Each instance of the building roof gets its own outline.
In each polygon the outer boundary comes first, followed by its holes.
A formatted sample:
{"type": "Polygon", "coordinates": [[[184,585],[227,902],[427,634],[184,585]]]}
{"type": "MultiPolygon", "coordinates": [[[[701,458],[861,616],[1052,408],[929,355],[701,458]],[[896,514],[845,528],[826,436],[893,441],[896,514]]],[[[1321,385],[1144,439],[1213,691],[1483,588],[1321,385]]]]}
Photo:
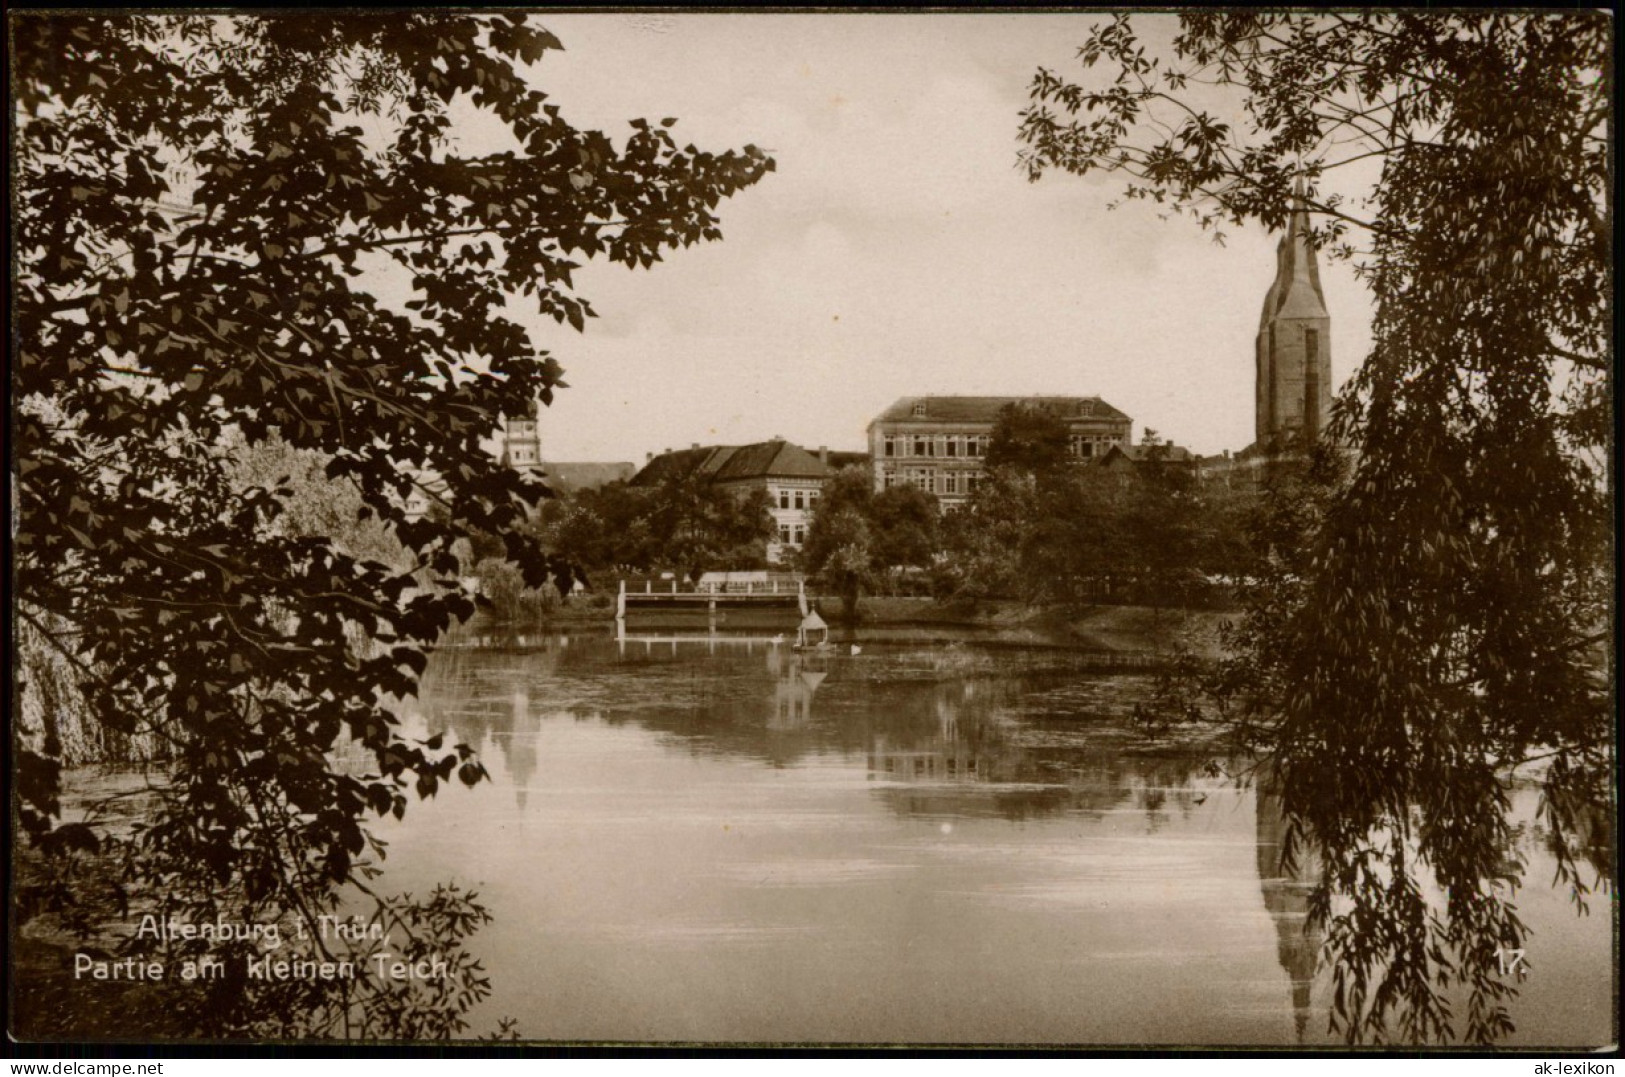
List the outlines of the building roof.
{"type": "MultiPolygon", "coordinates": [[[[1103,462],[1109,462],[1115,458],[1122,458],[1134,463],[1140,463],[1149,460],[1153,446],[1142,445],[1113,445],[1103,457],[1103,462]]],[[[1155,447],[1163,451],[1162,461],[1170,463],[1194,463],[1198,458],[1186,448],[1170,444],[1155,447]]]]}
{"type": "Polygon", "coordinates": [[[721,483],[770,478],[795,478],[824,479],[830,474],[830,468],[806,450],[780,439],[743,446],[696,446],[689,449],[666,452],[652,458],[630,481],[632,486],[648,486],[695,477],[721,483]]]}
{"type": "Polygon", "coordinates": [[[636,472],[636,466],[629,462],[544,462],[539,466],[545,476],[545,481],[554,489],[561,492],[568,492],[585,489],[594,489],[616,482],[630,479],[636,472]]]}
{"type": "Polygon", "coordinates": [[[830,451],[827,458],[829,469],[836,470],[847,467],[868,467],[871,462],[871,454],[864,452],[830,451]]]}
{"type": "Polygon", "coordinates": [[[1001,408],[1012,404],[1044,407],[1053,410],[1063,418],[1074,419],[1129,420],[1129,416],[1097,397],[1053,396],[926,396],[901,398],[879,415],[875,421],[965,422],[996,423],[1001,408]],[[924,404],[924,415],[916,415],[916,405],[924,404]]]}
{"type": "Polygon", "coordinates": [[[830,472],[829,467],[817,458],[798,446],[781,440],[775,440],[736,448],[716,468],[712,476],[714,481],[723,482],[769,477],[826,479],[830,472]]]}
{"type": "Polygon", "coordinates": [[[1328,314],[1318,270],[1307,211],[1304,207],[1304,183],[1299,179],[1295,184],[1286,230],[1277,244],[1277,275],[1267,292],[1260,323],[1261,333],[1274,318],[1290,319],[1312,319],[1327,318],[1328,314]]]}
{"type": "Polygon", "coordinates": [[[686,450],[668,451],[651,457],[628,483],[633,486],[654,486],[665,482],[687,478],[715,451],[713,447],[696,447],[686,450]]]}

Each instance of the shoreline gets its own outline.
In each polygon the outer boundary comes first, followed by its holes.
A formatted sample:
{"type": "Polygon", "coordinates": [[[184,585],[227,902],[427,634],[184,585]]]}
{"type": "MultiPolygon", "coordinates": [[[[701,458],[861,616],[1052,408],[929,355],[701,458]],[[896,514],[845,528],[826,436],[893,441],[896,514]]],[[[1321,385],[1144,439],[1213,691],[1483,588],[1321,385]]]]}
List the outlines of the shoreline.
{"type": "MultiPolygon", "coordinates": [[[[1186,653],[1208,661],[1221,657],[1220,626],[1241,616],[1241,611],[1124,605],[1099,605],[1069,610],[1004,600],[954,600],[942,603],[934,599],[866,596],[859,600],[857,625],[843,623],[839,600],[823,597],[817,604],[834,633],[908,628],[964,631],[993,642],[1066,647],[1109,652],[1186,653]]],[[[447,643],[469,638],[554,633],[615,624],[613,607],[597,608],[565,608],[536,619],[500,621],[482,612],[447,636],[447,643]]]]}

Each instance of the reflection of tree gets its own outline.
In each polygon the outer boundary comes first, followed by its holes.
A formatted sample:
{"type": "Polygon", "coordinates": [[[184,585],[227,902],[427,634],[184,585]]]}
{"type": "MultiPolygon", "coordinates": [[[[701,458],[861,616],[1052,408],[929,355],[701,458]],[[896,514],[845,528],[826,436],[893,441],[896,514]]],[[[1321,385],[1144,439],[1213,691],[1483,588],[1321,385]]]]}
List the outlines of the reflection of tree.
{"type": "MultiPolygon", "coordinates": [[[[1614,876],[1614,819],[1605,806],[1593,801],[1562,806],[1569,826],[1566,830],[1537,824],[1533,830],[1542,840],[1545,849],[1558,861],[1584,859],[1600,881],[1614,876]]],[[[1576,885],[1575,895],[1584,896],[1576,885]]]]}
{"type": "Polygon", "coordinates": [[[1154,817],[1168,804],[1170,790],[1181,808],[1190,807],[1192,761],[1187,754],[1156,754],[1141,746],[1086,735],[1094,716],[1033,715],[1020,722],[1011,715],[1017,704],[1048,683],[1050,677],[1040,674],[1018,678],[976,677],[902,686],[902,691],[882,691],[875,711],[886,719],[871,729],[867,756],[869,779],[888,783],[877,791],[895,811],[906,814],[992,814],[1014,820],[1061,812],[1104,813],[1132,800],[1154,817]]]}
{"type": "Polygon", "coordinates": [[[1257,866],[1263,901],[1277,932],[1277,956],[1290,981],[1295,1030],[1299,1044],[1303,1043],[1310,1015],[1311,995],[1322,942],[1321,932],[1309,919],[1310,898],[1316,880],[1305,878],[1307,858],[1300,855],[1293,864],[1282,862],[1287,825],[1274,781],[1264,777],[1255,788],[1257,842],[1256,846],[1257,866]]]}
{"type": "Polygon", "coordinates": [[[1020,755],[1008,741],[1000,724],[989,711],[1004,693],[1001,685],[990,685],[973,680],[958,680],[945,683],[916,684],[904,695],[908,703],[900,707],[888,699],[888,715],[917,718],[913,721],[893,722],[870,730],[867,761],[870,780],[919,783],[1015,781],[1021,768],[1020,755]]]}

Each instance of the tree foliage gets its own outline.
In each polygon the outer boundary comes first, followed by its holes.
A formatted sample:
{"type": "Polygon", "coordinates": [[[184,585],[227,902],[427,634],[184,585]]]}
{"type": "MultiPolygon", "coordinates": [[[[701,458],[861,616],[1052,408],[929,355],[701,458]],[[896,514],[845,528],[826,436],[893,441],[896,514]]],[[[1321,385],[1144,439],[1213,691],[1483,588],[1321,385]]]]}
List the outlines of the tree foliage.
{"type": "Polygon", "coordinates": [[[648,503],[656,561],[664,561],[693,578],[713,569],[758,567],[765,562],[765,542],[776,534],[765,487],[738,492],[709,482],[699,476],[675,476],[662,483],[648,503]]]}
{"type": "Polygon", "coordinates": [[[931,564],[938,548],[941,509],[936,497],[911,484],[900,484],[876,493],[868,504],[875,543],[870,560],[878,572],[893,578],[904,569],[923,568],[931,564]]]}
{"type": "Polygon", "coordinates": [[[766,563],[766,542],[776,534],[765,489],[754,489],[739,493],[691,478],[672,479],[652,487],[632,487],[622,481],[580,491],[548,503],[542,511],[542,530],[550,548],[597,580],[630,571],[672,570],[696,577],[705,571],[759,568],[766,563]]]}
{"type": "MultiPolygon", "coordinates": [[[[458,540],[497,535],[530,584],[570,582],[566,567],[518,526],[544,487],[498,466],[484,447],[504,415],[517,417],[561,387],[561,368],[519,310],[580,330],[594,311],[572,286],[579,258],[597,257],[648,268],[669,248],[720,238],[714,207],[773,167],[758,149],[710,153],[675,141],[671,121],[634,120],[624,139],[570,126],[528,73],[561,43],[520,15],[111,16],[37,13],[14,18],[14,300],[12,389],[17,519],[13,613],[73,665],[96,721],[161,737],[172,759],[157,809],[130,847],[132,882],[193,919],[310,920],[364,886],[368,816],[403,813],[409,797],[484,776],[467,747],[403,738],[386,699],[413,693],[429,643],[472,608],[456,585],[458,540]],[[244,477],[240,451],[274,440],[324,461],[324,478],[353,488],[356,522],[378,524],[408,556],[402,565],[320,527],[284,526],[300,516],[299,475],[244,477]],[[443,485],[445,512],[414,520],[404,507],[415,483],[432,474],[443,485]],[[458,141],[477,120],[504,133],[489,148],[458,141]],[[329,752],[353,740],[369,764],[347,770],[329,752]]],[[[20,745],[14,823],[49,844],[56,807],[54,760],[42,745],[20,745]]],[[[313,1036],[354,1028],[337,1017],[313,1036]]]]}
{"type": "Polygon", "coordinates": [[[938,552],[940,507],[934,496],[912,485],[900,485],[874,492],[872,475],[866,467],[842,468],[826,485],[815,510],[801,554],[801,565],[843,599],[843,615],[849,623],[857,621],[857,603],[863,591],[895,590],[904,571],[929,567],[938,552]]]}
{"type": "Polygon", "coordinates": [[[1070,450],[1070,430],[1065,420],[1049,408],[1011,403],[1000,408],[983,462],[987,468],[1012,467],[1036,474],[1048,473],[1069,466],[1073,461],[1070,450]]]}
{"type": "Polygon", "coordinates": [[[804,568],[842,598],[844,619],[849,623],[856,622],[858,601],[862,592],[873,587],[878,579],[875,563],[875,538],[871,521],[875,497],[872,478],[865,468],[843,468],[825,484],[810,524],[801,555],[804,568]]]}
{"type": "Polygon", "coordinates": [[[1081,49],[1085,81],[1039,71],[1020,127],[1030,174],[1112,172],[1128,177],[1127,197],[1166,204],[1215,230],[1252,221],[1279,228],[1299,180],[1322,247],[1351,260],[1374,300],[1373,346],[1338,399],[1331,436],[1352,451],[1348,474],[1313,486],[1293,557],[1281,559],[1238,642],[1231,699],[1270,750],[1296,832],[1318,844],[1323,882],[1315,907],[1338,965],[1333,1021],[1352,1039],[1448,1040],[1457,1031],[1442,991],[1453,983],[1468,988],[1464,1035],[1485,1042],[1512,1028],[1493,954],[1523,937],[1513,904],[1476,900],[1510,845],[1505,766],[1544,756],[1543,820],[1554,834],[1562,879],[1584,894],[1576,863],[1585,817],[1610,806],[1609,599],[1612,577],[1605,466],[1613,451],[1609,401],[1612,188],[1610,178],[1611,22],[1601,13],[1413,12],[1382,14],[1197,13],[1181,17],[1181,32],[1163,50],[1142,44],[1131,16],[1097,27],[1081,49]],[[1428,874],[1451,895],[1442,917],[1420,900],[1428,874]],[[1334,914],[1333,893],[1354,901],[1354,912],[1334,914]]]}
{"type": "Polygon", "coordinates": [[[1048,411],[1010,406],[1003,411],[992,435],[984,477],[965,504],[943,523],[944,554],[937,573],[940,592],[976,598],[1007,597],[1027,602],[1077,606],[1098,603],[1189,604],[1211,592],[1205,577],[1245,575],[1252,557],[1241,530],[1252,499],[1250,487],[1201,482],[1193,465],[1170,459],[1171,447],[1148,431],[1136,458],[1084,459],[1071,455],[1066,424],[1048,411]]]}

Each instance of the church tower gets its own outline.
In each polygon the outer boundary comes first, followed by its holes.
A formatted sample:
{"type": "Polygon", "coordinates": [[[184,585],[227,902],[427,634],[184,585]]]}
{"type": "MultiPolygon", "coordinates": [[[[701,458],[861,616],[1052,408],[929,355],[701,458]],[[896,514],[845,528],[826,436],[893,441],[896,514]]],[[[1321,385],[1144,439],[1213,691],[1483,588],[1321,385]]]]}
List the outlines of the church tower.
{"type": "Polygon", "coordinates": [[[1256,345],[1255,444],[1262,450],[1299,432],[1312,442],[1325,430],[1331,402],[1329,320],[1309,232],[1308,215],[1301,202],[1302,183],[1296,188],[1286,232],[1278,244],[1277,272],[1265,299],[1256,345]]]}
{"type": "Polygon", "coordinates": [[[519,418],[503,417],[500,444],[501,463],[510,468],[524,472],[538,471],[542,469],[540,432],[539,427],[539,406],[532,400],[528,414],[519,418]]]}

